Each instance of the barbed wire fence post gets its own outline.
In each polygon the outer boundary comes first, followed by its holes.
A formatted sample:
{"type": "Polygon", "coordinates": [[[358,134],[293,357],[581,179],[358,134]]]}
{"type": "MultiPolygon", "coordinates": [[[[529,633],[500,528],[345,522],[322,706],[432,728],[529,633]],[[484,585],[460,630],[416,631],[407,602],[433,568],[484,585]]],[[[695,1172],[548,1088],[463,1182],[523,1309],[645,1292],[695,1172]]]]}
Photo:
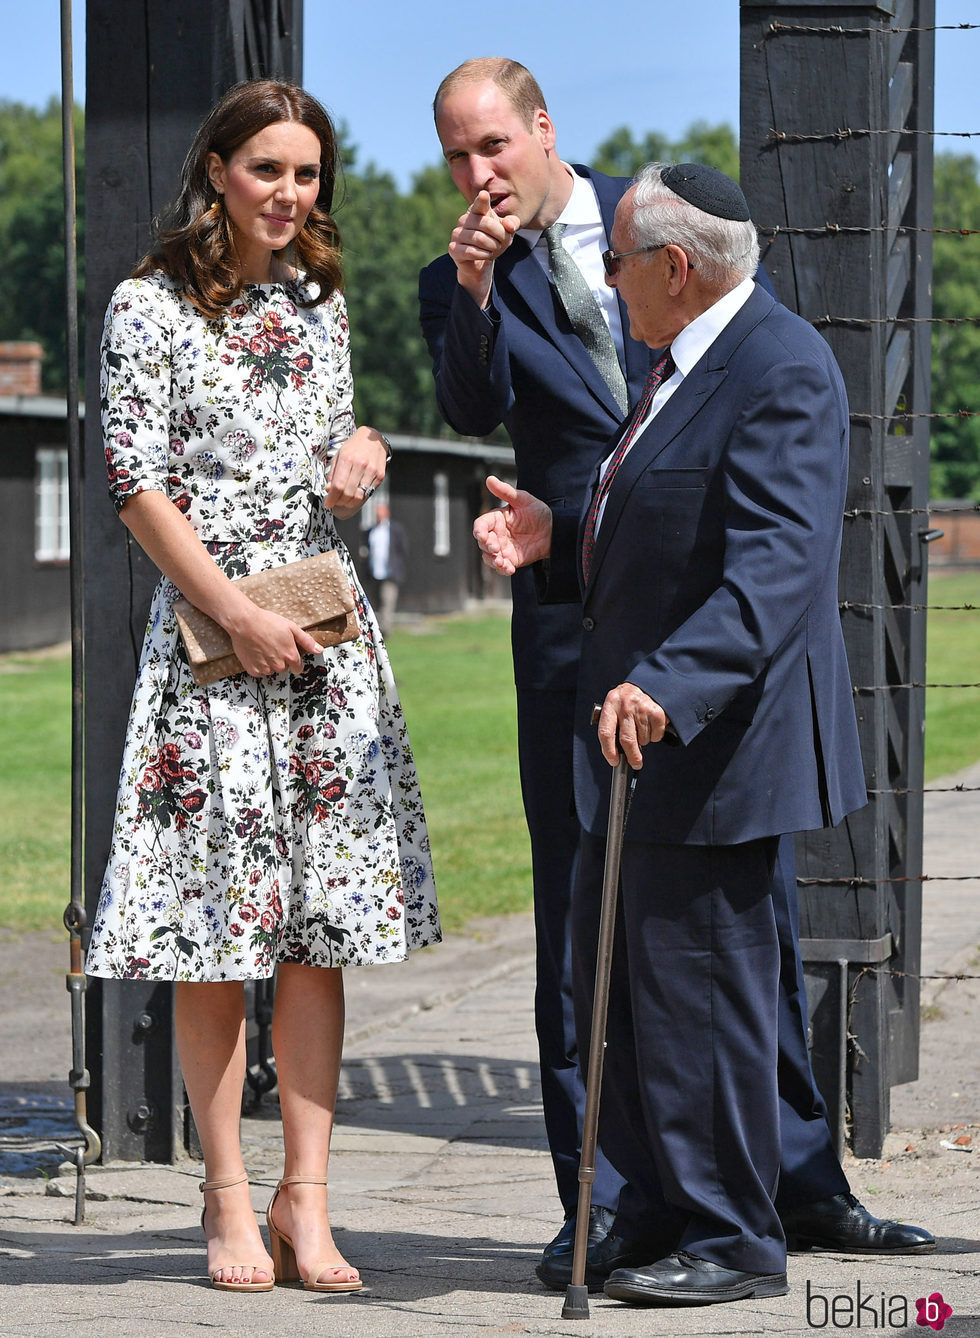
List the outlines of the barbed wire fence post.
{"type": "Polygon", "coordinates": [[[810,1007],[814,1066],[841,1152],[847,1131],[856,1156],[878,1156],[889,1125],[890,1087],[918,1075],[927,576],[929,469],[934,57],[935,0],[741,0],[741,177],[763,244],[763,260],[781,300],[822,330],[844,371],[851,408],[851,465],[841,569],[842,612],[869,790],[869,806],[834,830],[798,838],[802,949],[810,1007]]]}

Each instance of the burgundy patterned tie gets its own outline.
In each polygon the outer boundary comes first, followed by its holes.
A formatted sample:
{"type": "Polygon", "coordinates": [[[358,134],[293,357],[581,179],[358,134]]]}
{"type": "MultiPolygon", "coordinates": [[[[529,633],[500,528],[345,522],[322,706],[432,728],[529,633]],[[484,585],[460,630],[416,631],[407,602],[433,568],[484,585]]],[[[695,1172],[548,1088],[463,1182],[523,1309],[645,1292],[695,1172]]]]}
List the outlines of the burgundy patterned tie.
{"type": "Polygon", "coordinates": [[[634,413],[625,430],[596,489],[587,514],[582,549],[582,568],[586,583],[589,579],[595,544],[595,534],[599,511],[610,489],[616,473],[646,417],[655,394],[660,385],[671,377],[676,369],[669,348],[650,371],[634,413]]]}

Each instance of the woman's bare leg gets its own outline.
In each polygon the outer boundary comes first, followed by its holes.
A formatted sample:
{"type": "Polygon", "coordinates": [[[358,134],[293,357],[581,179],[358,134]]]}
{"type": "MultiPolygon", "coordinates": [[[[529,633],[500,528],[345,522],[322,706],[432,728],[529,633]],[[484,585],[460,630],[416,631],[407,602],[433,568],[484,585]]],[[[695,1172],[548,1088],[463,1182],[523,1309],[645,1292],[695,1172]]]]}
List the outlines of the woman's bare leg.
{"type": "MultiPolygon", "coordinates": [[[[246,1067],[244,989],[241,982],[179,983],[176,990],[176,1035],[181,1068],[204,1157],[206,1180],[220,1180],[244,1173],[240,1139],[241,1100],[246,1067]]],[[[272,1278],[272,1261],[265,1248],[251,1204],[247,1182],[204,1194],[209,1274],[224,1282],[264,1282],[272,1278]]]]}
{"type": "MultiPolygon", "coordinates": [[[[294,963],[280,963],[278,970],[273,1032],[284,1140],[284,1175],[326,1177],[335,1109],[344,1031],[344,999],[342,970],[311,967],[294,963]]],[[[334,1243],[328,1221],[326,1192],[323,1186],[295,1184],[281,1190],[272,1213],[275,1225],[293,1241],[300,1275],[305,1279],[313,1269],[322,1282],[355,1280],[358,1271],[347,1264],[334,1243]]]]}

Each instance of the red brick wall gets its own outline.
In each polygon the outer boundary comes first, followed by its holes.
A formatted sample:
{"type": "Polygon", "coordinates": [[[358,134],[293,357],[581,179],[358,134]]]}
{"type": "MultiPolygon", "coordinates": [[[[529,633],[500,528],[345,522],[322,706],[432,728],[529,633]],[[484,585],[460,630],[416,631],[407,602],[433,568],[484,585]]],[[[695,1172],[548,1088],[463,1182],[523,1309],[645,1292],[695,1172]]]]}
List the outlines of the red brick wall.
{"type": "Polygon", "coordinates": [[[0,396],[37,396],[41,394],[41,365],[43,350],[39,343],[24,341],[0,342],[0,396]]]}

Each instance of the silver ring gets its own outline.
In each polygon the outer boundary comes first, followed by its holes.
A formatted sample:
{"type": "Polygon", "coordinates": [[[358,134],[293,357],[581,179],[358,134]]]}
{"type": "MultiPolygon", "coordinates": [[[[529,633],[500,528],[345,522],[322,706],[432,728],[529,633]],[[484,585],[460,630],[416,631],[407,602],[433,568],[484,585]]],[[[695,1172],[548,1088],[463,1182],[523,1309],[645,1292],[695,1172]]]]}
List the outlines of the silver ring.
{"type": "Polygon", "coordinates": [[[366,500],[371,497],[376,490],[375,486],[368,487],[364,487],[364,485],[359,485],[360,490],[363,492],[365,501],[366,500]]]}

